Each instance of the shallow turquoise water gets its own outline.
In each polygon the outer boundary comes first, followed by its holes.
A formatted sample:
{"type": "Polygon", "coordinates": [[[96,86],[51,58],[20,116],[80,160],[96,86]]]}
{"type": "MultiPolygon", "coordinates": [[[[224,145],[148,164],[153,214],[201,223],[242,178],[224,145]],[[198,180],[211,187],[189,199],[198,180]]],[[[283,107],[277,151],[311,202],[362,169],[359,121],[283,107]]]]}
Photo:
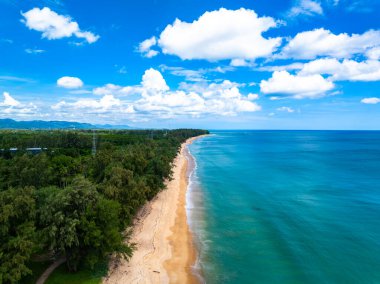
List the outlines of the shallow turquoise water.
{"type": "Polygon", "coordinates": [[[190,195],[193,205],[190,211],[192,229],[195,233],[200,252],[200,266],[206,283],[380,283],[380,132],[316,131],[219,131],[208,137],[198,140],[189,147],[196,160],[197,167],[192,179],[192,189],[190,195]]]}

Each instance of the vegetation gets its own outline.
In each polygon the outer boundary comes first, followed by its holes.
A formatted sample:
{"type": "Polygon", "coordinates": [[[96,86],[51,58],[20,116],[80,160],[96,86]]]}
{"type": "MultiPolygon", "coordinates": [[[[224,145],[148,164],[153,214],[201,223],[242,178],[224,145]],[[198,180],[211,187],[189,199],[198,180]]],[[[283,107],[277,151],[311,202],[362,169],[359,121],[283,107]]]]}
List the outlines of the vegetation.
{"type": "Polygon", "coordinates": [[[59,268],[73,272],[80,270],[83,275],[114,253],[120,257],[127,258],[132,255],[132,248],[123,242],[125,229],[129,226],[137,210],[148,200],[152,199],[164,186],[164,181],[171,178],[171,164],[177,153],[181,143],[190,137],[207,133],[207,131],[185,129],[169,131],[132,130],[124,131],[96,131],[95,136],[96,154],[92,154],[93,131],[0,131],[0,283],[17,283],[33,271],[33,259],[41,255],[48,256],[48,259],[66,258],[65,268],[59,268]],[[27,151],[28,146],[42,148],[38,153],[27,151]]]}
{"type": "Polygon", "coordinates": [[[75,273],[68,273],[65,267],[61,266],[57,269],[56,269],[45,283],[48,284],[68,284],[66,283],[75,284],[96,284],[101,283],[102,277],[107,274],[108,267],[106,262],[99,262],[93,269],[83,268],[79,271],[75,273]]]}

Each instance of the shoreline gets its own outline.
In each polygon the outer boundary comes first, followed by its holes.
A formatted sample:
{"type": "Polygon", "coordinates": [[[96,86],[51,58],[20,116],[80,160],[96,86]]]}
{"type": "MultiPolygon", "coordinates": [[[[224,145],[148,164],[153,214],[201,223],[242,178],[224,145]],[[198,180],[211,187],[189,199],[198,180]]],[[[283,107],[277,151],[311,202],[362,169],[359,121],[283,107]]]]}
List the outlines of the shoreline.
{"type": "Polygon", "coordinates": [[[172,251],[171,258],[164,262],[164,267],[169,275],[170,283],[199,283],[198,277],[192,271],[197,259],[197,251],[193,239],[188,220],[187,203],[187,196],[189,181],[189,169],[190,165],[189,160],[191,159],[188,147],[194,140],[200,137],[195,137],[187,140],[181,148],[181,155],[185,158],[180,173],[179,197],[176,212],[176,218],[174,226],[171,229],[172,235],[168,238],[172,251]]]}
{"type": "Polygon", "coordinates": [[[141,208],[134,221],[132,234],[129,242],[136,245],[133,255],[129,261],[123,260],[118,262],[111,259],[109,273],[103,280],[104,284],[123,283],[199,283],[201,282],[193,272],[193,267],[197,259],[197,252],[189,225],[186,207],[188,186],[189,182],[188,178],[189,156],[188,147],[193,141],[202,137],[203,135],[190,138],[183,143],[179,153],[175,159],[173,165],[173,179],[165,184],[167,188],[158,193],[156,197],[141,208]]]}

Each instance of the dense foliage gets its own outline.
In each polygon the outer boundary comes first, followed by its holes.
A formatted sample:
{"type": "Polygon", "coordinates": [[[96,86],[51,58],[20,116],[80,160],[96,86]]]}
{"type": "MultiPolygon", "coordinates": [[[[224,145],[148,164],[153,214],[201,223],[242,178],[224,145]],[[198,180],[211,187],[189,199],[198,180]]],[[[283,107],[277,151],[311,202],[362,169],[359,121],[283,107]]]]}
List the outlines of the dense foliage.
{"type": "Polygon", "coordinates": [[[57,258],[66,258],[67,270],[75,271],[82,266],[92,267],[112,253],[116,253],[123,258],[131,255],[133,249],[123,242],[125,228],[129,226],[137,210],[148,200],[152,199],[164,186],[164,181],[171,178],[171,164],[179,149],[180,144],[190,137],[208,133],[206,131],[185,129],[169,131],[132,130],[124,131],[30,131],[0,131],[0,283],[15,283],[30,272],[28,265],[32,259],[38,255],[48,255],[57,258]],[[37,153],[28,151],[29,146],[41,148],[37,153]],[[96,154],[92,153],[93,144],[96,144],[96,154]]]}

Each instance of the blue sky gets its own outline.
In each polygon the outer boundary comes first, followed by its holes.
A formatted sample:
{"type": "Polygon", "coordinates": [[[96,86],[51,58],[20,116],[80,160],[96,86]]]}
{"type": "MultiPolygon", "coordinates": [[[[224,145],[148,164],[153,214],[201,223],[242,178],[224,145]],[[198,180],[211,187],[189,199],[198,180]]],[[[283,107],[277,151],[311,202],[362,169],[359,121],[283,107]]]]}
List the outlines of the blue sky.
{"type": "Polygon", "coordinates": [[[126,124],[138,127],[194,127],[216,129],[380,129],[380,0],[293,0],[287,1],[185,0],[95,1],[53,0],[35,1],[0,0],[0,118],[80,121],[94,123],[126,124]]]}

